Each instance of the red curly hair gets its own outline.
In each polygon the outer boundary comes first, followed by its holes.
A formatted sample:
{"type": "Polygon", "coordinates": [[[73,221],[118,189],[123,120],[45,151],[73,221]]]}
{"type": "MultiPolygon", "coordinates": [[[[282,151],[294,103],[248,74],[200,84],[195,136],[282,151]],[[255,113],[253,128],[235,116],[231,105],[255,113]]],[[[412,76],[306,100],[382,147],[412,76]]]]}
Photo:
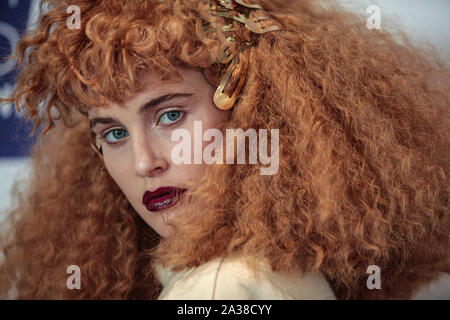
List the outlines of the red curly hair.
{"type": "MultiPolygon", "coordinates": [[[[250,63],[246,83],[229,118],[227,128],[280,129],[280,164],[278,174],[261,177],[258,165],[209,165],[196,190],[189,196],[185,213],[172,221],[176,231],[172,237],[162,240],[138,215],[90,148],[85,107],[98,107],[106,100],[121,103],[142,89],[141,71],[158,73],[164,81],[180,81],[177,65],[202,68],[207,79],[216,86],[225,70],[215,60],[226,38],[220,31],[214,36],[207,36],[201,28],[203,21],[214,21],[220,28],[226,21],[207,15],[208,0],[123,1],[65,0],[48,2],[48,12],[41,14],[40,27],[20,40],[17,50],[21,69],[17,87],[9,101],[25,108],[36,129],[45,123],[44,142],[32,149],[33,173],[24,190],[13,192],[19,203],[9,217],[8,229],[1,238],[4,257],[0,270],[0,295],[6,297],[15,290],[17,298],[64,299],[155,299],[161,290],[152,267],[157,263],[174,266],[174,270],[197,266],[219,256],[240,255],[268,258],[273,269],[288,273],[296,269],[323,272],[338,298],[349,299],[410,298],[421,285],[435,279],[443,272],[450,272],[449,251],[450,238],[449,199],[449,68],[433,51],[411,44],[402,32],[368,31],[363,18],[325,2],[301,0],[253,0],[265,9],[284,30],[260,35],[248,58],[250,63]],[[370,290],[366,288],[367,267],[374,264],[381,268],[382,290],[370,290]],[[82,273],[82,290],[68,290],[66,268],[78,264],[82,273]],[[68,30],[66,7],[77,4],[81,10],[81,29],[68,30]],[[57,110],[61,121],[55,119],[53,108],[57,110]]],[[[246,29],[236,23],[241,37],[245,37],[246,29]]]]}

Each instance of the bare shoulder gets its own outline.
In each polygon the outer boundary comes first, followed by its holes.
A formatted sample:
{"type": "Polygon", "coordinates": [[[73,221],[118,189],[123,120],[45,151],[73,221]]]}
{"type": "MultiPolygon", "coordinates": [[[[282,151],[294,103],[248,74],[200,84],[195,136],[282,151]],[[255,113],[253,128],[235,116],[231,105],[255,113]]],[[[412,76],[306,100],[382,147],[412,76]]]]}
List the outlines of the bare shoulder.
{"type": "Polygon", "coordinates": [[[162,299],[219,300],[267,300],[271,299],[292,300],[315,299],[335,299],[335,296],[326,280],[322,274],[307,273],[303,274],[298,273],[289,275],[271,270],[267,263],[246,258],[222,258],[212,259],[206,263],[183,274],[165,288],[162,299]]]}
{"type": "Polygon", "coordinates": [[[289,299],[293,300],[316,299],[336,299],[332,290],[324,276],[320,273],[301,273],[287,274],[271,270],[270,266],[266,262],[247,260],[243,258],[232,258],[228,259],[224,259],[218,269],[215,291],[215,295],[216,299],[240,299],[241,297],[232,294],[235,293],[245,292],[245,299],[263,300],[266,299],[289,299]]]}

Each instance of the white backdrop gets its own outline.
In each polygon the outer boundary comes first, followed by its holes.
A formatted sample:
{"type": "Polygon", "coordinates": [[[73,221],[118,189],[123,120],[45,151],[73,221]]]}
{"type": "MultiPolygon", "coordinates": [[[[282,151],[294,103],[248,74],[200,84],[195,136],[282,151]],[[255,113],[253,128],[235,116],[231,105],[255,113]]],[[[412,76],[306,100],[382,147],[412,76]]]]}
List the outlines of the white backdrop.
{"type": "MultiPolygon", "coordinates": [[[[450,0],[432,0],[428,1],[418,0],[375,0],[371,1],[359,0],[337,0],[341,3],[364,16],[369,17],[370,14],[366,13],[367,8],[370,4],[379,6],[381,14],[381,26],[383,29],[383,22],[385,18],[393,18],[397,22],[404,25],[404,29],[414,37],[420,40],[427,39],[437,48],[442,56],[448,58],[450,45],[450,0]]],[[[28,166],[29,162],[27,158],[0,158],[0,220],[4,218],[5,213],[11,204],[10,191],[13,181],[18,178],[26,178],[28,171],[28,166]]],[[[450,277],[445,277],[440,282],[432,286],[430,290],[425,289],[417,295],[417,298],[445,298],[450,299],[450,277]]],[[[33,21],[37,11],[37,0],[32,0],[34,11],[30,17],[29,21],[33,21]]]]}

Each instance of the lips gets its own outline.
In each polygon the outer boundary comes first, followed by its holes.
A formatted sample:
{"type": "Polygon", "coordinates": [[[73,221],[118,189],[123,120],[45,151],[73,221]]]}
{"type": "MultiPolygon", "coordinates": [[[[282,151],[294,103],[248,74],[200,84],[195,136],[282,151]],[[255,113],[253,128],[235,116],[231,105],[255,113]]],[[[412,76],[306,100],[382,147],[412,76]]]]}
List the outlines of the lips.
{"type": "Polygon", "coordinates": [[[187,190],[185,189],[174,187],[161,187],[153,191],[146,191],[143,196],[142,203],[146,206],[147,210],[154,212],[169,208],[173,206],[178,202],[180,198],[182,193],[183,193],[187,190]]]}

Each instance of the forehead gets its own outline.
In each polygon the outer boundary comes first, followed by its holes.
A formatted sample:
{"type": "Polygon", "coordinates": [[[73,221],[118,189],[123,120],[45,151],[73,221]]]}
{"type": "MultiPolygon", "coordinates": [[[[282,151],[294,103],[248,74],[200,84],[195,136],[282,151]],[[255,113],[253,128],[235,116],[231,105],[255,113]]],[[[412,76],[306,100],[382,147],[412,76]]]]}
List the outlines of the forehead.
{"type": "Polygon", "coordinates": [[[159,75],[155,73],[145,72],[139,77],[141,80],[143,89],[138,92],[126,100],[125,100],[123,104],[118,104],[111,101],[99,108],[89,108],[88,111],[89,116],[100,115],[108,111],[123,109],[134,108],[143,104],[154,98],[173,93],[191,92],[196,93],[201,92],[202,88],[210,85],[203,76],[199,68],[177,67],[177,70],[182,77],[182,81],[163,81],[159,75]]]}

